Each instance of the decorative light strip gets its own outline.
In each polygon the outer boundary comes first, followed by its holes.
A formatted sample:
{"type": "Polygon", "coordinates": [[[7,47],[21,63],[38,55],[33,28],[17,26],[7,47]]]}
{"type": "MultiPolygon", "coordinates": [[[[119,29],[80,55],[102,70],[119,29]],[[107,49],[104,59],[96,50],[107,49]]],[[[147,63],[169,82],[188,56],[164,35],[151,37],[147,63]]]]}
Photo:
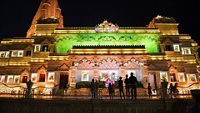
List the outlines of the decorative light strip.
{"type": "Polygon", "coordinates": [[[0,66],[8,66],[8,62],[2,62],[1,61],[0,66]]]}
{"type": "Polygon", "coordinates": [[[18,66],[27,65],[31,65],[27,63],[29,62],[9,62],[9,65],[12,66],[18,66]]]}
{"type": "Polygon", "coordinates": [[[191,39],[191,36],[180,36],[180,39],[191,39]]]}
{"type": "Polygon", "coordinates": [[[47,58],[33,58],[32,57],[31,62],[43,62],[52,60],[56,61],[61,60],[68,60],[68,57],[64,56],[50,56],[47,58]]]}

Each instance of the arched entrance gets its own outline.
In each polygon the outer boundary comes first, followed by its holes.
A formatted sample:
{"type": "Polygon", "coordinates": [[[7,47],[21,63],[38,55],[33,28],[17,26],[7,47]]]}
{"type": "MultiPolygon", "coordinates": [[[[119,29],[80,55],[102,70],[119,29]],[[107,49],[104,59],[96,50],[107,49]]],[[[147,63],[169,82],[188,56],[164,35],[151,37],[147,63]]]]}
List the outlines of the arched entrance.
{"type": "Polygon", "coordinates": [[[60,76],[59,89],[66,89],[68,84],[69,79],[69,75],[68,72],[60,72],[60,76]]]}

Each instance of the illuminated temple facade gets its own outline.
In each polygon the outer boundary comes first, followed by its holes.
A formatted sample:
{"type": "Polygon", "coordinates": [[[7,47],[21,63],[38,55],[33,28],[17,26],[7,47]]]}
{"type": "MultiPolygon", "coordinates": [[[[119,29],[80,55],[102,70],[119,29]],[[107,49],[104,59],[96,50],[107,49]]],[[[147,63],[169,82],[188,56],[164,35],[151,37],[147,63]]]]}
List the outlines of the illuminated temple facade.
{"type": "MultiPolygon", "coordinates": [[[[198,54],[197,50],[199,47],[196,41],[193,40],[189,34],[179,34],[178,24],[175,19],[161,16],[154,17],[147,27],[122,27],[111,23],[106,20],[99,24],[93,27],[63,27],[63,17],[59,6],[57,0],[42,0],[31,26],[27,33],[27,37],[22,37],[6,38],[1,41],[0,46],[0,92],[10,92],[16,86],[25,87],[28,80],[30,80],[34,83],[33,87],[42,87],[38,90],[43,93],[48,94],[55,88],[62,89],[68,84],[72,87],[75,87],[77,82],[86,81],[90,81],[94,78],[95,80],[104,81],[108,79],[114,80],[116,81],[120,76],[124,79],[126,74],[130,75],[132,71],[137,78],[139,82],[140,80],[145,88],[149,82],[153,88],[160,88],[161,81],[165,80],[171,83],[178,83],[179,86],[184,87],[188,86],[199,81],[198,60],[198,54]]],[[[20,87],[16,87],[15,90],[21,90],[20,87]]],[[[197,88],[194,84],[192,88],[197,88]]]]}

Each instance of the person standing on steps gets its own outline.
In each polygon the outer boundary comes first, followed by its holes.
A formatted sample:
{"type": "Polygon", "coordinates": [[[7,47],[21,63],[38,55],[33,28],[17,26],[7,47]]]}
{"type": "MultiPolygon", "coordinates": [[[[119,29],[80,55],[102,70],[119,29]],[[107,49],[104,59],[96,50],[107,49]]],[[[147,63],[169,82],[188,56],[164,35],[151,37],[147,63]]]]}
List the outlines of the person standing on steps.
{"type": "Polygon", "coordinates": [[[137,78],[135,77],[133,72],[131,72],[130,75],[129,79],[131,92],[131,100],[133,100],[133,94],[136,101],[137,97],[137,78]]]}
{"type": "Polygon", "coordinates": [[[99,83],[97,79],[94,84],[95,86],[94,90],[95,89],[94,91],[95,93],[94,92],[95,96],[94,94],[95,99],[98,99],[99,94],[98,96],[99,91],[98,93],[99,87],[99,83]]]}
{"type": "Polygon", "coordinates": [[[173,92],[173,88],[174,90],[173,85],[171,82],[169,88],[170,97],[172,100],[173,96],[172,98],[173,92]]]}
{"type": "Polygon", "coordinates": [[[130,85],[128,75],[127,73],[126,76],[124,83],[125,83],[126,95],[128,99],[130,95],[130,85]]]}
{"type": "Polygon", "coordinates": [[[148,85],[148,91],[149,99],[152,98],[152,88],[149,82],[148,85]]]}
{"type": "Polygon", "coordinates": [[[109,95],[110,99],[113,99],[113,93],[112,84],[110,82],[108,86],[109,95]]]}
{"type": "Polygon", "coordinates": [[[91,84],[90,89],[92,97],[93,100],[95,97],[95,83],[93,78],[91,84]]]}
{"type": "Polygon", "coordinates": [[[123,93],[123,97],[125,100],[125,96],[123,86],[123,82],[122,77],[119,77],[118,84],[120,97],[122,100],[122,95],[123,93]]]}

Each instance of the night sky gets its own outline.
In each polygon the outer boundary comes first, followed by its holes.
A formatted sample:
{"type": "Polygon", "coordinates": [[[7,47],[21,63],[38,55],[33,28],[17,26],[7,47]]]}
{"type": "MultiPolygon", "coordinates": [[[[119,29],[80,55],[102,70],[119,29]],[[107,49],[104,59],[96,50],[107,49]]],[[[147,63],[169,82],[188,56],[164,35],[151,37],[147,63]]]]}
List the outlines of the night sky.
{"type": "MultiPolygon", "coordinates": [[[[154,16],[160,15],[174,17],[178,23],[180,23],[179,30],[180,28],[180,33],[186,34],[190,34],[197,42],[200,37],[200,0],[95,0],[91,1],[85,0],[59,0],[60,5],[62,10],[62,13],[64,17],[64,23],[65,27],[72,26],[94,26],[106,19],[111,22],[120,26],[139,26],[143,27],[147,25],[151,21],[154,16]]],[[[1,22],[0,27],[0,38],[8,38],[21,36],[25,36],[27,31],[31,24],[33,18],[41,1],[42,0],[0,0],[0,15],[1,13],[0,22],[1,22]]]]}

